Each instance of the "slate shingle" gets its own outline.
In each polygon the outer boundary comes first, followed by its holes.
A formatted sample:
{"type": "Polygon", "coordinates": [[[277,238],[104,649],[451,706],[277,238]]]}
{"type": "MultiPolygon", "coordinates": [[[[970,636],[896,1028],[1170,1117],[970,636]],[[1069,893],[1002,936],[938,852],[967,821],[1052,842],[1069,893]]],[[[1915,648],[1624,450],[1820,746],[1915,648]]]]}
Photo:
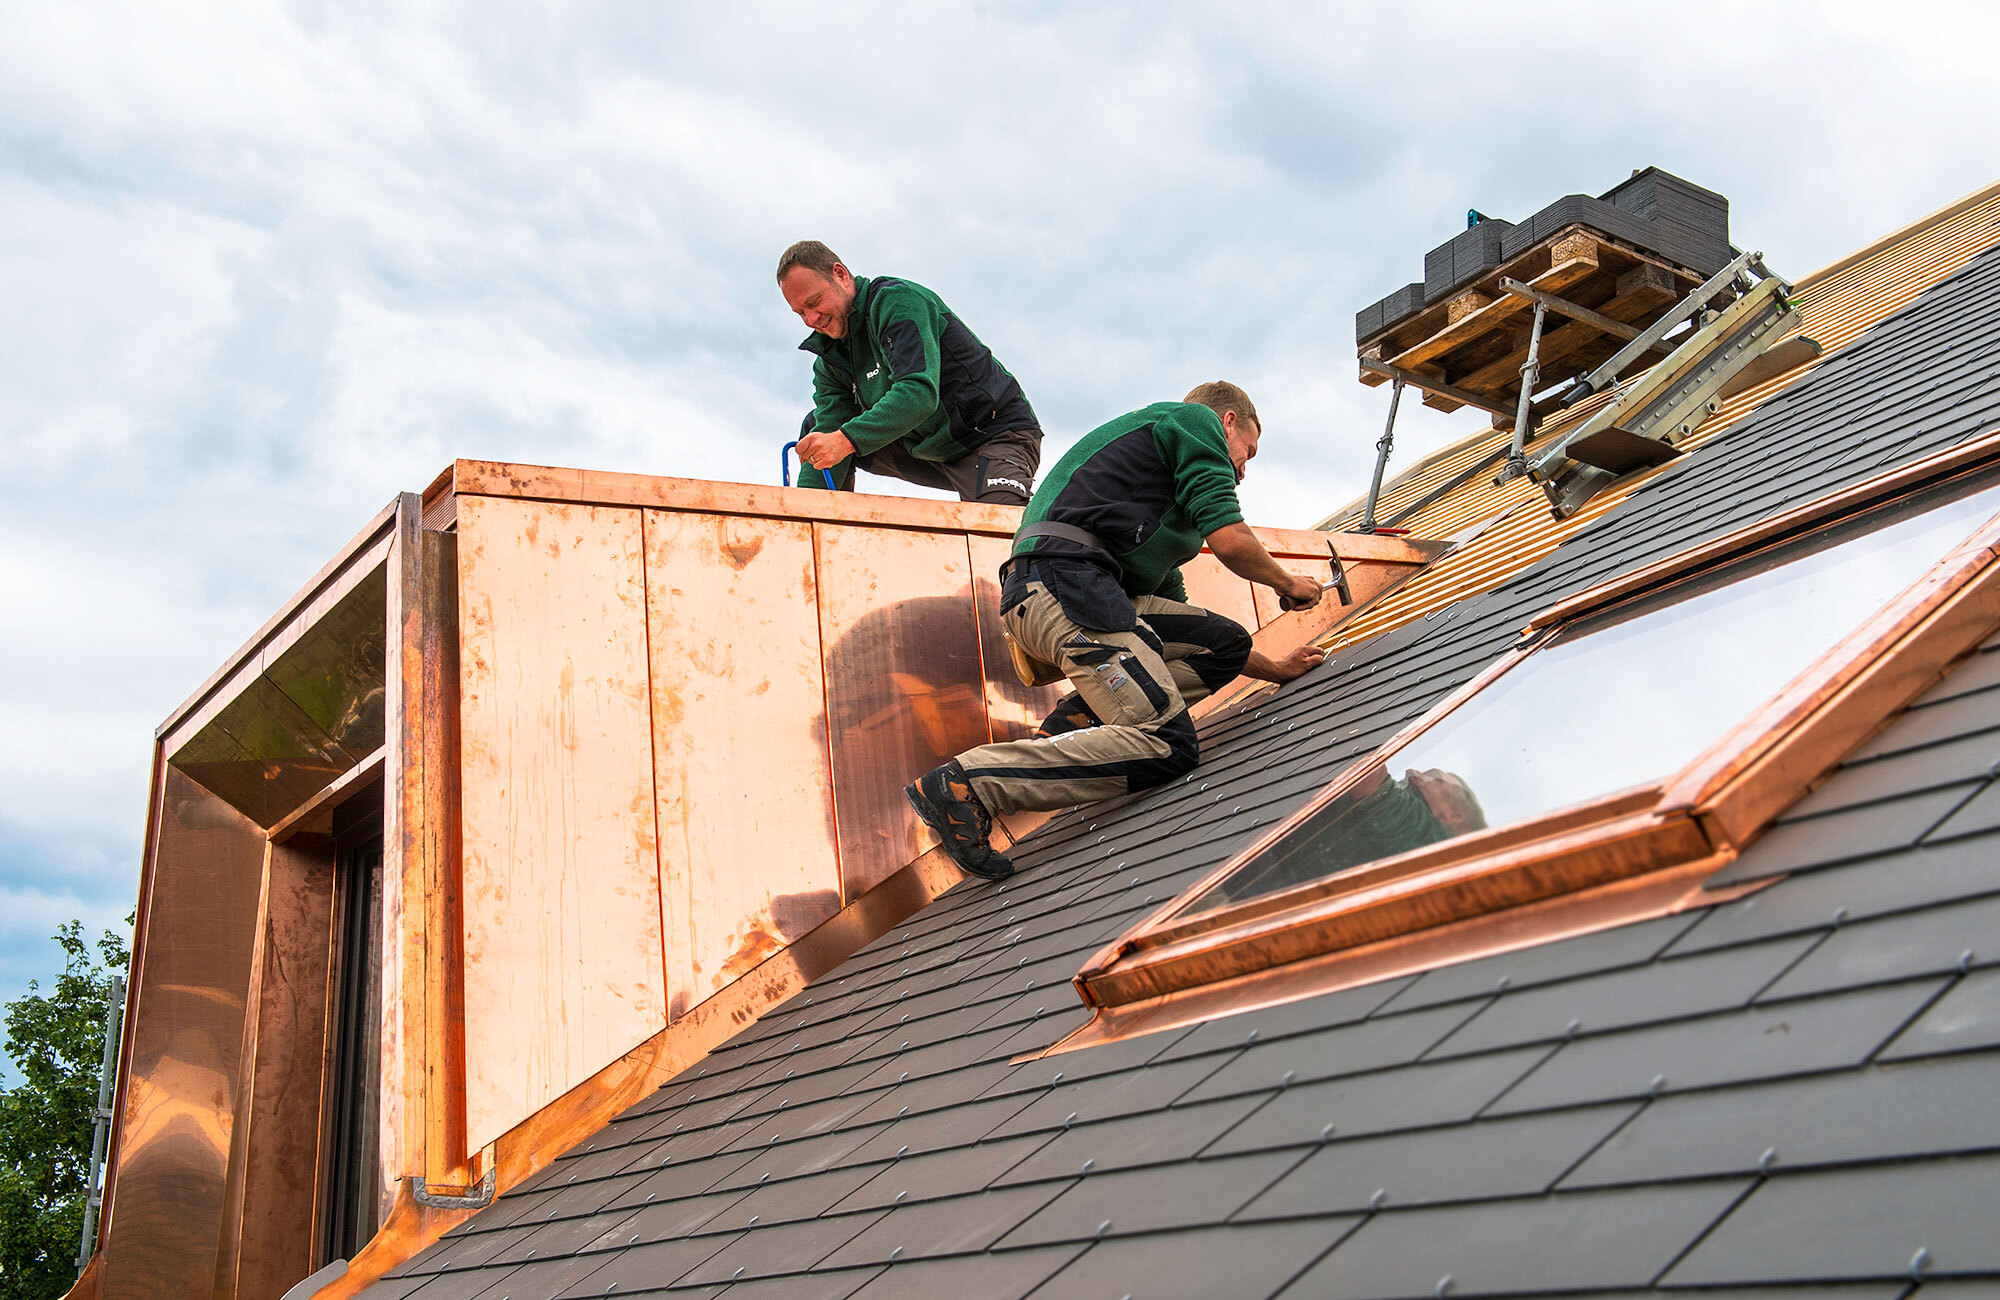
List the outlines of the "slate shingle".
{"type": "Polygon", "coordinates": [[[1269,1103],[1208,1150],[1218,1155],[1278,1147],[1315,1144],[1331,1135],[1348,1136],[1471,1120],[1547,1055],[1546,1049],[1529,1049],[1470,1057],[1432,1065],[1421,1065],[1288,1088],[1276,1094],[1269,1103]]]}
{"type": "Polygon", "coordinates": [[[1035,1295],[1035,1300],[1114,1300],[1129,1295],[1134,1300],[1212,1300],[1226,1296],[1236,1300],[1256,1300],[1273,1295],[1353,1226],[1356,1220],[1335,1218],[1318,1221],[1304,1234],[1284,1226],[1263,1225],[1231,1226],[1108,1240],[1094,1244],[1035,1295]]]}
{"type": "Polygon", "coordinates": [[[1859,1065],[1867,1060],[1938,992],[1944,981],[1921,981],[1842,995],[1755,1008],[1697,1020],[1582,1039],[1563,1045],[1548,1061],[1492,1107],[1491,1113],[1502,1114],[1727,1084],[1859,1065]]]}
{"type": "Polygon", "coordinates": [[[1586,1288],[1640,1287],[1649,1284],[1733,1204],[1750,1184],[1740,1180],[1383,1213],[1374,1216],[1286,1292],[1286,1300],[1387,1300],[1438,1295],[1539,1294],[1586,1288]]]}
{"type": "Polygon", "coordinates": [[[851,1300],[936,1300],[947,1295],[953,1300],[1021,1300],[1076,1257],[1080,1250],[1072,1246],[1033,1250],[1009,1251],[969,1257],[896,1263],[883,1270],[851,1300]]]}
{"type": "Polygon", "coordinates": [[[1959,981],[1881,1054],[1884,1060],[1904,1059],[1936,1053],[1962,1051],[2000,1046],[2000,971],[1979,971],[1959,981]]]}
{"type": "Polygon", "coordinates": [[[2000,1105],[1994,1104],[1994,1061],[1946,1058],[1742,1088],[1730,1088],[1654,1100],[1562,1181],[1565,1188],[1754,1172],[1763,1164],[1782,1170],[1831,1163],[1875,1161],[2000,1147],[2000,1105]]]}
{"type": "Polygon", "coordinates": [[[896,1205],[824,1260],[825,1267],[843,1267],[911,1258],[970,1253],[985,1249],[1062,1193],[1063,1183],[1041,1183],[1026,1186],[993,1189],[966,1196],[896,1205]]]}
{"type": "Polygon", "coordinates": [[[1238,1213],[1239,1220],[1293,1218],[1370,1209],[1377,1204],[1400,1207],[1445,1201],[1533,1195],[1547,1190],[1639,1109],[1635,1103],[1620,1103],[1511,1119],[1491,1120],[1374,1138],[1328,1142],[1238,1213]]]}
{"type": "Polygon", "coordinates": [[[1781,1176],[1767,1180],[1666,1276],[1672,1285],[1909,1276],[1916,1270],[1930,1275],[2000,1271],[2000,1232],[1995,1231],[1994,1205],[2000,1202],[2000,1157],[1977,1158],[1781,1176]],[[1918,1251],[1926,1252],[1919,1271],[1918,1251]]]}
{"type": "Polygon", "coordinates": [[[1082,1178],[998,1242],[1007,1247],[1075,1241],[1221,1223],[1299,1161],[1296,1151],[1201,1161],[1165,1167],[1090,1174],[1082,1178]]]}

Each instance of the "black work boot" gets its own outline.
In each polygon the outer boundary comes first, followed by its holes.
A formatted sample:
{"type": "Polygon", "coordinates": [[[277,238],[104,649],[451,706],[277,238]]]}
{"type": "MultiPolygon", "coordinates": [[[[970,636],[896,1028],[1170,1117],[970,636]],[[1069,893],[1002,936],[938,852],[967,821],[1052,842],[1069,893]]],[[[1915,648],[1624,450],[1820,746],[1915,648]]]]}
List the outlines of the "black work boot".
{"type": "Polygon", "coordinates": [[[1072,692],[1062,698],[1033,734],[1037,737],[1048,737],[1101,725],[1101,721],[1077,693],[1072,692]]]}
{"type": "Polygon", "coordinates": [[[991,816],[976,796],[962,767],[955,759],[920,777],[917,781],[904,787],[904,793],[919,817],[934,831],[947,853],[965,872],[992,880],[1005,879],[1013,873],[1012,860],[990,848],[991,816]]]}

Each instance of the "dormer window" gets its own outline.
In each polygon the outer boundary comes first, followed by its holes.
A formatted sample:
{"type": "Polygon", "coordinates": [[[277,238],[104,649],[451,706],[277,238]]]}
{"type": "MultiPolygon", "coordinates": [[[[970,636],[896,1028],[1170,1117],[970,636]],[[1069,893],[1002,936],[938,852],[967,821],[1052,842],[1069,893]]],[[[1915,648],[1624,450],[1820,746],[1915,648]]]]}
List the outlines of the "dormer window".
{"type": "MultiPolygon", "coordinates": [[[[1229,995],[1268,1003],[1284,971],[1310,971],[1292,997],[1323,990],[1332,958],[1362,953],[1378,972],[1385,946],[1449,930],[1467,957],[1486,950],[1469,927],[1504,916],[1515,929],[1532,909],[1616,887],[1657,914],[1730,859],[1850,749],[2000,623],[2000,472],[1963,469],[1996,442],[1984,440],[1695,549],[1566,602],[1538,618],[1509,653],[1269,832],[1086,965],[1076,983],[1101,1016],[1080,1038],[1111,1036],[1179,1022],[1165,1001],[1200,992],[1204,1016],[1229,995]],[[1634,881],[1676,880],[1695,871],[1676,891],[1634,889],[1634,881]]],[[[1599,907],[1592,928],[1635,917],[1599,907]]]]}

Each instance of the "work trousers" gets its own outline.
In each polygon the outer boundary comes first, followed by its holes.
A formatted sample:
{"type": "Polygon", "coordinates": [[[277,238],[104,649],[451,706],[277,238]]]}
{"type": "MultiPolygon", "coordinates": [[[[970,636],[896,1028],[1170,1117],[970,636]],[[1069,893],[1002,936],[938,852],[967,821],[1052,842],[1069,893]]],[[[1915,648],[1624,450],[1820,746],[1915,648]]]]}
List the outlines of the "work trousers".
{"type": "Polygon", "coordinates": [[[956,461],[942,462],[922,460],[909,455],[898,442],[854,458],[854,464],[868,472],[957,493],[961,500],[1025,506],[1029,501],[1039,464],[1041,432],[1033,428],[998,433],[970,454],[956,461]]]}
{"type": "Polygon", "coordinates": [[[1057,706],[1044,730],[1070,725],[1078,697],[1101,724],[1030,739],[979,746],[957,756],[981,802],[994,814],[1065,807],[1150,788],[1192,770],[1198,762],[1198,741],[1187,707],[1239,675],[1252,647],[1248,632],[1232,620],[1192,605],[1151,596],[1133,599],[1138,621],[1130,631],[1110,632],[1085,628],[1071,620],[1046,585],[1031,580],[1025,598],[1002,615],[1010,636],[1033,656],[1061,667],[1076,692],[1057,706]]]}

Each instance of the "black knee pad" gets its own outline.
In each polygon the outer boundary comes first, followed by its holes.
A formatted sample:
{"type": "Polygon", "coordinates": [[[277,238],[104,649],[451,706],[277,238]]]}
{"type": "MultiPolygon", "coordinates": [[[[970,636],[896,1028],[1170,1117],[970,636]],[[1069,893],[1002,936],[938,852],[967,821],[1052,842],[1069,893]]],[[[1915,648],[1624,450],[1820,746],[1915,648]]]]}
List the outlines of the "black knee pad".
{"type": "Polygon", "coordinates": [[[1231,621],[1226,631],[1222,633],[1214,652],[1216,668],[1223,684],[1240,674],[1248,659],[1253,647],[1251,633],[1242,626],[1231,621]],[[1226,667],[1226,677],[1219,671],[1226,667]]]}
{"type": "Polygon", "coordinates": [[[1169,751],[1165,757],[1133,764],[1127,775],[1129,792],[1135,792],[1155,787],[1192,771],[1199,763],[1198,737],[1189,713],[1184,710],[1175,717],[1157,728],[1153,734],[1168,745],[1169,751]]]}

